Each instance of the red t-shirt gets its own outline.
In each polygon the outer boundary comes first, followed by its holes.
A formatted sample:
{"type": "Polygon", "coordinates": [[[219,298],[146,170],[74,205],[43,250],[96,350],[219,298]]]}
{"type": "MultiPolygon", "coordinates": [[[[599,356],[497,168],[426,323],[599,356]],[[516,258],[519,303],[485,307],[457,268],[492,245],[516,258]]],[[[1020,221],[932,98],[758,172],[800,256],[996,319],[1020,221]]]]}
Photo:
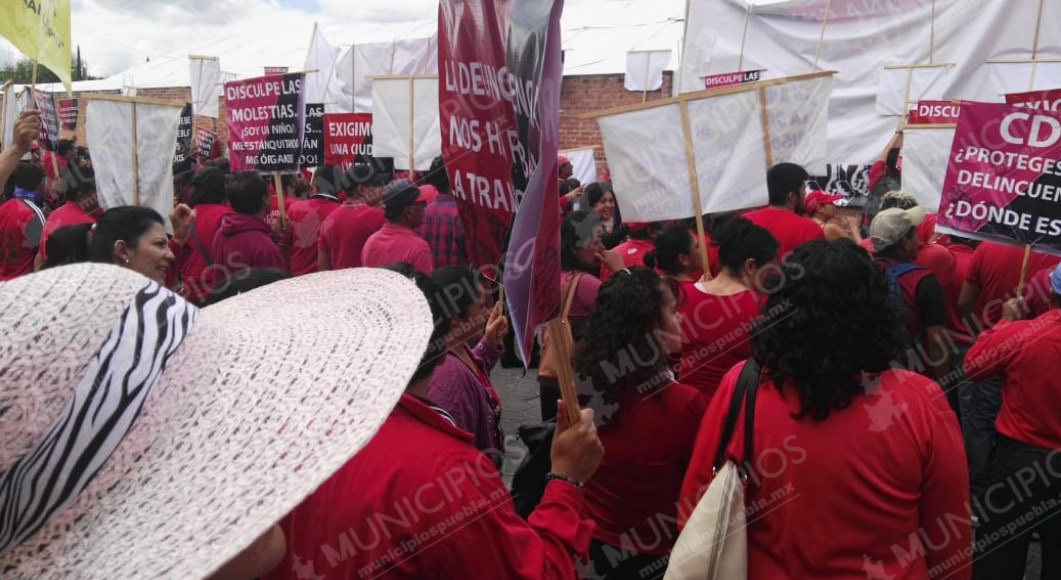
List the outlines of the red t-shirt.
{"type": "Polygon", "coordinates": [[[1003,374],[1001,409],[995,421],[996,430],[1002,435],[1026,444],[1046,449],[1061,449],[1061,382],[1057,381],[1058,362],[1061,358],[1061,309],[1052,309],[1032,320],[1003,321],[980,335],[978,341],[969,351],[964,362],[965,375],[971,379],[979,375],[1003,374]]]}
{"type": "Polygon", "coordinates": [[[361,253],[368,239],[383,227],[385,220],[383,211],[359,201],[347,201],[326,217],[321,227],[318,242],[318,249],[329,255],[331,269],[335,270],[362,266],[361,253]]]}
{"type": "Polygon", "coordinates": [[[12,198],[0,205],[0,281],[6,281],[32,272],[35,257],[41,242],[45,221],[45,217],[42,210],[30,200],[12,198]]]}
{"type": "Polygon", "coordinates": [[[329,215],[340,207],[340,203],[336,197],[317,194],[306,200],[301,200],[292,204],[287,210],[291,226],[290,267],[292,276],[298,276],[316,272],[318,263],[317,254],[319,236],[323,222],[329,215]]]}
{"type": "Polygon", "coordinates": [[[379,267],[394,263],[402,262],[411,264],[415,268],[426,274],[430,274],[433,270],[433,257],[428,243],[411,229],[387,221],[380,230],[370,236],[362,250],[361,259],[362,265],[366,267],[379,267]]]}
{"type": "Polygon", "coordinates": [[[800,245],[805,242],[824,237],[824,232],[821,226],[812,220],[785,209],[767,207],[744,214],[745,218],[769,231],[779,244],[778,257],[783,257],[800,245]]]}
{"type": "Polygon", "coordinates": [[[680,368],[678,372],[681,381],[696,388],[710,401],[722,378],[734,365],[751,356],[750,340],[752,327],[760,313],[761,305],[760,297],[755,291],[749,290],[726,296],[710,294],[701,290],[693,283],[681,283],[684,301],[680,305],[683,337],[680,368]]]}
{"type": "MultiPolygon", "coordinates": [[[[972,269],[968,282],[980,286],[980,295],[974,314],[978,321],[983,321],[982,326],[988,328],[997,323],[1001,317],[1002,305],[1009,299],[1015,297],[1021,271],[1024,248],[989,242],[982,242],[974,252],[972,269]]],[[[1032,274],[1042,269],[1056,266],[1061,258],[1034,251],[1031,251],[1027,273],[1032,274]]]]}
{"type": "MultiPolygon", "coordinates": [[[[612,251],[617,252],[621,257],[626,268],[631,268],[636,266],[645,267],[643,259],[645,254],[654,250],[654,245],[652,240],[638,240],[630,239],[615,246],[612,251]]],[[[613,275],[610,269],[602,264],[600,280],[602,283],[613,275]]]]}
{"type": "Polygon", "coordinates": [[[517,515],[510,494],[490,458],[471,445],[471,435],[455,427],[433,409],[411,395],[404,393],[396,408],[367,445],[280,522],[286,541],[286,556],[276,568],[264,576],[265,580],[346,579],[385,580],[408,579],[466,580],[472,578],[526,580],[572,580],[576,577],[573,553],[586,553],[594,523],[582,516],[583,494],[567,482],[548,482],[541,502],[526,521],[517,515]]]}
{"type": "Polygon", "coordinates": [[[1024,318],[1033,318],[1043,314],[1052,308],[1051,300],[1052,288],[1050,281],[1050,277],[1055,268],[1046,268],[1038,272],[1032,276],[1025,286],[1023,297],[1028,310],[1028,315],[1024,318]]]}
{"type": "Polygon", "coordinates": [[[966,281],[970,279],[973,265],[974,248],[964,244],[953,243],[946,247],[955,260],[955,277],[959,287],[966,281]]]}
{"type": "Polygon", "coordinates": [[[77,203],[71,202],[67,202],[55,210],[48,216],[41,234],[39,249],[39,254],[43,259],[47,259],[46,250],[47,238],[56,230],[65,226],[93,223],[97,221],[82,209],[77,203]]]}
{"type": "MultiPolygon", "coordinates": [[[[748,579],[865,578],[868,568],[876,572],[875,577],[896,580],[925,580],[931,568],[949,561],[946,571],[952,580],[968,580],[971,558],[965,551],[972,541],[968,505],[968,477],[962,436],[955,416],[939,386],[927,378],[902,370],[886,371],[842,410],[833,410],[825,420],[817,421],[808,416],[793,418],[800,410],[799,398],[793,386],[778,387],[766,380],[758,388],[754,419],[753,474],[745,491],[748,549],[748,579]]],[[[683,522],[712,478],[711,470],[721,430],[741,368],[738,364],[724,378],[701,423],[691,463],[683,484],[679,515],[683,522]]],[[[743,412],[737,421],[725,457],[740,462],[744,459],[743,412]]]]}
{"type": "MultiPolygon", "coordinates": [[[[279,218],[279,209],[277,197],[275,193],[271,193],[270,202],[271,211],[267,215],[264,222],[272,229],[273,225],[279,218]]],[[[285,212],[289,212],[292,205],[300,200],[299,198],[292,196],[284,196],[285,208],[285,212]]]]}
{"type": "Polygon", "coordinates": [[[683,477],[689,464],[697,431],[707,403],[695,388],[672,382],[660,387],[650,395],[631,389],[613,402],[615,413],[603,418],[605,422],[597,432],[607,452],[593,478],[587,483],[585,491],[586,513],[597,525],[593,538],[616,547],[629,546],[638,553],[667,554],[678,536],[674,522],[683,477]]]}

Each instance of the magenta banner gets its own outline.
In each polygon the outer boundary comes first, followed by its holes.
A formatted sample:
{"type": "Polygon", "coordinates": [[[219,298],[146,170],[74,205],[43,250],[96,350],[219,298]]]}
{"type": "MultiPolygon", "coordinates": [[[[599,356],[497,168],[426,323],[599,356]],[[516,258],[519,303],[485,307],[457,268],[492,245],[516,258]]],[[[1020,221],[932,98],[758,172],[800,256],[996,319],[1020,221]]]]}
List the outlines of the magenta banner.
{"type": "Polygon", "coordinates": [[[304,117],[305,112],[302,92],[304,73],[274,75],[225,83],[226,122],[229,132],[229,152],[232,171],[293,172],[298,170],[303,143],[304,117]]]}
{"type": "Polygon", "coordinates": [[[939,211],[937,230],[966,237],[1019,244],[1032,244],[1040,251],[1061,255],[1061,115],[1045,111],[999,104],[963,103],[956,128],[939,211]]]}

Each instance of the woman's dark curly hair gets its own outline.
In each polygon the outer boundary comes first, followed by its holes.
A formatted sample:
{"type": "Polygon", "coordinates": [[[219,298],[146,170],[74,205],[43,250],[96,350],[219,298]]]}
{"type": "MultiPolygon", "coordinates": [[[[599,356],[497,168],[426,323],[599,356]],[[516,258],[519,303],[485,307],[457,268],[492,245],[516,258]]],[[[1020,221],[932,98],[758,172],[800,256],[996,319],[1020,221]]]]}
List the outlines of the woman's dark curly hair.
{"type": "Polygon", "coordinates": [[[863,392],[862,374],[886,371],[901,348],[902,318],[897,304],[892,298],[888,281],[883,270],[872,261],[866,251],[847,238],[831,242],[816,240],[797,247],[780,264],[780,275],[773,279],[764,316],[753,333],[751,341],[754,356],[777,388],[796,388],[802,408],[797,418],[810,414],[815,420],[824,420],[831,411],[846,408],[858,393],[863,392]]]}
{"type": "Polygon", "coordinates": [[[593,309],[583,328],[582,336],[576,345],[573,357],[573,369],[582,382],[590,381],[594,390],[601,392],[606,400],[613,400],[623,390],[643,384],[667,371],[667,354],[655,332],[660,325],[666,298],[664,286],[675,296],[673,285],[648,268],[635,267],[611,277],[601,286],[593,309]]]}
{"type": "Polygon", "coordinates": [[[653,243],[654,249],[646,254],[643,259],[646,266],[650,268],[658,268],[668,275],[675,276],[685,273],[679,260],[680,256],[690,254],[694,240],[693,233],[685,226],[680,224],[667,227],[656,237],[653,243]]]}

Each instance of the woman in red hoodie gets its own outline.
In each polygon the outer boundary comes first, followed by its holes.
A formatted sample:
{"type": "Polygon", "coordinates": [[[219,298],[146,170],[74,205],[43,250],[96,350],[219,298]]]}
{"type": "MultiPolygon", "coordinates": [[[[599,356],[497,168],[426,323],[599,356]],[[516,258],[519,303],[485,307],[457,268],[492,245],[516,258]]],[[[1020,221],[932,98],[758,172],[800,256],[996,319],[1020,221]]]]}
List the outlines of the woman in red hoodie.
{"type": "Polygon", "coordinates": [[[213,243],[212,254],[214,264],[211,280],[213,286],[247,269],[268,269],[286,271],[282,253],[271,237],[271,230],[264,220],[269,211],[269,196],[268,189],[263,179],[253,172],[243,172],[232,175],[226,188],[232,212],[224,216],[213,243]]]}

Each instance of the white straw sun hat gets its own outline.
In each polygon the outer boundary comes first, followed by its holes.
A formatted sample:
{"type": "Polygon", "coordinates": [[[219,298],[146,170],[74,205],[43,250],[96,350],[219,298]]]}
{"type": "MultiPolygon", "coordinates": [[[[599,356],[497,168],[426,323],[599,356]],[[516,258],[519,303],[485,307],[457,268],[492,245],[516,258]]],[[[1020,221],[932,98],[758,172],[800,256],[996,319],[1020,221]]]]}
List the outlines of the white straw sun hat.
{"type": "Polygon", "coordinates": [[[408,279],[386,270],[356,269],[328,272],[277,282],[198,311],[137,273],[110,265],[84,264],[48,270],[0,284],[0,549],[0,575],[4,578],[124,579],[129,578],[203,578],[235,556],[303,500],[368,442],[393,408],[420,361],[432,331],[431,313],[421,292],[408,279]],[[37,508],[47,514],[48,498],[63,506],[34,523],[37,508]],[[60,492],[70,485],[76,490],[65,499],[60,492]],[[142,400],[119,406],[145,390],[142,400]]]}

